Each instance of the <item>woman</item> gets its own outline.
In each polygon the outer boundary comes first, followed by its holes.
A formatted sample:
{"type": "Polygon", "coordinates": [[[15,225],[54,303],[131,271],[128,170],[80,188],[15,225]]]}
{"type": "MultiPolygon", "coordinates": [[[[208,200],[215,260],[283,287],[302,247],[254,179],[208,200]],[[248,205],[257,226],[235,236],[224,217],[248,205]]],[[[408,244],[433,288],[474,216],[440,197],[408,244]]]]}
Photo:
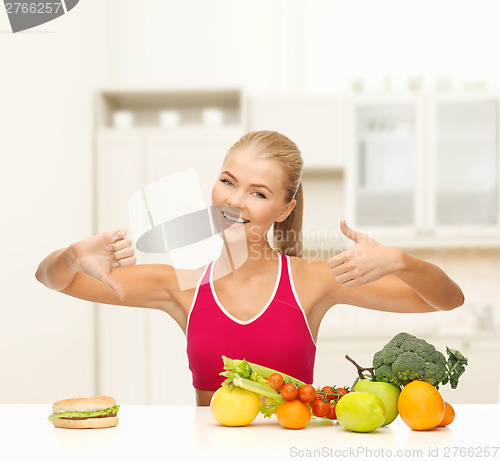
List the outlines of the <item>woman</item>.
{"type": "Polygon", "coordinates": [[[124,229],[93,236],[47,256],[37,269],[36,278],[46,286],[72,296],[99,303],[159,309],[169,314],[186,334],[188,358],[198,405],[209,405],[212,394],[221,384],[222,355],[248,360],[277,369],[307,382],[312,382],[316,339],[323,316],[334,304],[347,304],[389,312],[426,312],[454,309],[464,303],[462,290],[437,266],[414,257],[397,248],[383,246],[367,236],[351,229],[342,220],[341,231],[355,243],[354,247],[326,261],[310,262],[300,258],[302,247],[300,239],[302,220],[302,158],[296,145],[284,135],[269,130],[247,133],[231,147],[224,160],[219,177],[212,191],[212,202],[218,230],[224,233],[226,243],[219,257],[205,267],[183,272],[183,280],[190,279],[192,288],[181,289],[174,267],[159,264],[135,265],[134,251],[124,229]],[[245,251],[246,258],[235,265],[235,255],[242,251],[227,250],[235,247],[245,251]],[[268,240],[268,231],[273,227],[274,249],[268,240]]]}

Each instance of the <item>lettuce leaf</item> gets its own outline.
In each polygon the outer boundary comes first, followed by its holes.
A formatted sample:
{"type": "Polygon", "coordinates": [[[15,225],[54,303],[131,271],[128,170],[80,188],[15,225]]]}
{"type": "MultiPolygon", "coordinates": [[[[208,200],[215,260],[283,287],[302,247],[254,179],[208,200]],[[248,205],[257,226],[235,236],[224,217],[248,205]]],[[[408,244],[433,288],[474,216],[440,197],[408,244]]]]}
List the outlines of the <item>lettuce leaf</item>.
{"type": "Polygon", "coordinates": [[[85,412],[76,412],[72,411],[62,412],[55,412],[51,414],[48,418],[49,421],[52,421],[53,419],[60,418],[82,417],[86,418],[100,416],[104,416],[115,413],[119,410],[120,405],[116,405],[104,410],[100,410],[85,412]]]}

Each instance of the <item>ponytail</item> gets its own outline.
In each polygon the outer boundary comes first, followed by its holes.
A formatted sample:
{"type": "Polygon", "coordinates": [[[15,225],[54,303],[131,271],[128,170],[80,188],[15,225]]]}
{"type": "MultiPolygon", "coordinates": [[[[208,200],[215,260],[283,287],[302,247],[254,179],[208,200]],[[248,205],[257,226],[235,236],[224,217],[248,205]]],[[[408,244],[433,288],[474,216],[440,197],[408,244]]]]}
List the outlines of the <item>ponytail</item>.
{"type": "Polygon", "coordinates": [[[303,209],[303,193],[302,182],[300,182],[295,196],[296,203],[294,208],[287,218],[281,222],[275,222],[273,228],[273,245],[278,252],[291,256],[302,257],[303,246],[302,237],[303,209]]]}

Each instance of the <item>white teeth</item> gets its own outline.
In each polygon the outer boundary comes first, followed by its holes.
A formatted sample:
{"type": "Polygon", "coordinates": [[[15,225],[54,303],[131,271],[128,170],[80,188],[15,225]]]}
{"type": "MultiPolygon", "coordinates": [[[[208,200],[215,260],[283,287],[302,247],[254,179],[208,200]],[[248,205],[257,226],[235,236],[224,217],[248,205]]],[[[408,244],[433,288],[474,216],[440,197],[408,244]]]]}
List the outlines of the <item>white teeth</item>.
{"type": "Polygon", "coordinates": [[[243,224],[249,222],[248,220],[239,219],[232,217],[228,215],[224,212],[222,212],[224,218],[231,222],[235,223],[239,223],[243,224]]]}

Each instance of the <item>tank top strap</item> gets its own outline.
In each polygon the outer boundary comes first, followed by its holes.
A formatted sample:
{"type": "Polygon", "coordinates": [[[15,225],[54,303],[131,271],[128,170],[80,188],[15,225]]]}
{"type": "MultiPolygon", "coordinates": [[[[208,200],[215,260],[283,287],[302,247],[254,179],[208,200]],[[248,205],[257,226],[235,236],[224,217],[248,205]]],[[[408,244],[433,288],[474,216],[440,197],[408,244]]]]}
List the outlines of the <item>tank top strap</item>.
{"type": "Polygon", "coordinates": [[[199,285],[205,285],[209,283],[210,281],[211,272],[213,263],[213,261],[209,262],[211,263],[208,263],[201,278],[200,279],[199,285]]]}
{"type": "Polygon", "coordinates": [[[278,291],[280,295],[291,294],[293,297],[293,291],[292,286],[293,286],[291,278],[291,271],[290,260],[289,256],[281,253],[280,255],[281,261],[281,272],[279,284],[278,291]]]}
{"type": "Polygon", "coordinates": [[[312,333],[310,329],[306,314],[298,296],[293,278],[291,266],[291,257],[282,253],[282,269],[279,290],[279,295],[280,299],[288,303],[289,306],[294,306],[294,308],[300,311],[313,344],[315,343],[312,333]]]}
{"type": "MultiPolygon", "coordinates": [[[[210,278],[211,266],[213,263],[213,261],[206,266],[201,277],[200,278],[196,286],[193,298],[188,314],[187,324],[189,325],[189,320],[192,313],[196,308],[199,303],[197,302],[201,291],[206,292],[207,288],[210,292],[210,284],[209,286],[210,278]]],[[[203,295],[206,296],[205,292],[203,295]]]]}

